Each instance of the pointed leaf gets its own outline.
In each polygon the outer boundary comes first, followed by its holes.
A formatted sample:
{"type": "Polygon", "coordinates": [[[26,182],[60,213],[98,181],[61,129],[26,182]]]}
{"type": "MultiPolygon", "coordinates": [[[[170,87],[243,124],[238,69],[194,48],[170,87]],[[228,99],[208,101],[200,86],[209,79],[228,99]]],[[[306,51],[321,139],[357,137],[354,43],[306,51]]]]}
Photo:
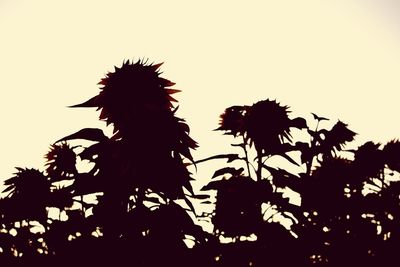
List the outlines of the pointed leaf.
{"type": "Polygon", "coordinates": [[[221,154],[223,155],[218,155],[209,157],[201,160],[195,161],[196,165],[198,163],[200,163],[215,159],[227,159],[228,161],[228,163],[233,161],[237,159],[240,159],[238,154],[221,154]]]}
{"type": "Polygon", "coordinates": [[[55,142],[57,143],[58,142],[76,139],[83,139],[91,141],[96,141],[100,142],[108,140],[108,137],[105,135],[104,134],[102,130],[95,128],[85,128],[73,134],[67,136],[55,142]]]}
{"type": "Polygon", "coordinates": [[[299,164],[288,155],[284,153],[278,155],[284,158],[290,162],[291,163],[297,166],[301,166],[299,164]]]}
{"type": "Polygon", "coordinates": [[[329,119],[322,117],[320,117],[314,113],[310,113],[313,115],[314,119],[320,121],[329,120],[329,119]]]}
{"type": "Polygon", "coordinates": [[[185,202],[193,213],[194,214],[196,214],[195,209],[193,205],[189,199],[185,197],[184,196],[184,200],[185,202]]]}
{"type": "Polygon", "coordinates": [[[75,108],[76,107],[98,107],[98,102],[97,104],[98,100],[98,96],[95,96],[90,99],[80,104],[74,105],[69,107],[75,108]]]}

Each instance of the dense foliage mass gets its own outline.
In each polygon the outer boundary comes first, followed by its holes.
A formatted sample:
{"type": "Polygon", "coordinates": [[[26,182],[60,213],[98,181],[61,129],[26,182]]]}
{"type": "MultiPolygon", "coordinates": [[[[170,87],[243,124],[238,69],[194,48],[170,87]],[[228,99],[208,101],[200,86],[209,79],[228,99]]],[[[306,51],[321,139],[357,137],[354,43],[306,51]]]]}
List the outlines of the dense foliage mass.
{"type": "Polygon", "coordinates": [[[269,99],[250,105],[228,107],[220,117],[219,130],[232,137],[234,153],[224,153],[199,160],[192,159],[191,151],[198,145],[189,135],[189,128],[183,119],[176,116],[176,100],[171,96],[179,91],[170,87],[175,84],[159,75],[160,64],[151,64],[141,60],[135,62],[126,61],[100,81],[100,93],[85,102],[72,107],[93,107],[100,111],[100,119],[113,127],[113,136],[107,136],[101,129],[84,128],[55,142],[46,155],[45,170],[18,168],[14,176],[6,180],[0,204],[0,262],[9,266],[100,265],[111,263],[115,266],[350,266],[396,266],[399,262],[396,252],[400,245],[400,143],[397,139],[384,144],[368,142],[355,149],[345,149],[347,143],[353,141],[356,134],[341,120],[331,125],[328,119],[313,114],[313,121],[307,121],[303,118],[291,118],[289,108],[269,99]],[[190,167],[201,168],[202,162],[216,160],[223,163],[199,194],[192,191],[190,167]],[[191,203],[196,199],[213,207],[210,213],[196,214],[196,207],[191,203]],[[213,232],[206,232],[198,225],[201,220],[210,221],[213,226],[213,232]]]}

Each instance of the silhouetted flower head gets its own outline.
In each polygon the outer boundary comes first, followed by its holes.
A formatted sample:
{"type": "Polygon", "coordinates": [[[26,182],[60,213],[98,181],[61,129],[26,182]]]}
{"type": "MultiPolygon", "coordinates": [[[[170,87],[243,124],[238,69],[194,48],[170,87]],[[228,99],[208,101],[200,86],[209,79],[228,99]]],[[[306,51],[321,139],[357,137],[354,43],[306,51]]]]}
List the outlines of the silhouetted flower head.
{"type": "Polygon", "coordinates": [[[101,110],[100,119],[105,120],[107,124],[114,124],[114,132],[121,131],[125,131],[127,127],[137,126],[137,118],[147,114],[171,111],[173,106],[172,102],[177,102],[171,95],[180,91],[171,88],[175,83],[160,77],[159,67],[163,64],[148,64],[147,61],[139,60],[134,63],[128,60],[122,64],[121,68],[115,67],[115,72],[109,72],[99,83],[102,87],[100,88],[101,92],[96,96],[81,104],[72,107],[96,107],[101,110]]]}
{"type": "Polygon", "coordinates": [[[65,142],[64,143],[51,145],[50,150],[45,156],[47,160],[46,167],[47,165],[46,171],[53,181],[56,180],[61,180],[67,178],[76,173],[76,155],[72,148],[65,142]]]}
{"type": "Polygon", "coordinates": [[[399,140],[396,139],[389,142],[384,146],[383,150],[385,158],[386,163],[390,169],[395,170],[400,172],[400,144],[399,140]]]}
{"type": "Polygon", "coordinates": [[[243,135],[246,129],[245,130],[244,120],[247,108],[249,108],[246,106],[231,106],[225,110],[223,114],[220,115],[220,127],[215,130],[221,130],[226,131],[226,134],[230,134],[235,136],[240,135],[238,134],[243,135]]]}
{"type": "Polygon", "coordinates": [[[330,138],[334,139],[338,142],[335,145],[336,148],[339,149],[343,146],[345,142],[349,142],[353,141],[356,134],[356,133],[352,131],[347,128],[348,125],[340,121],[338,121],[333,127],[330,133],[330,138]]]}
{"type": "Polygon", "coordinates": [[[251,106],[246,114],[246,122],[247,138],[260,149],[270,150],[276,148],[285,139],[290,140],[290,136],[289,129],[292,125],[292,121],[288,116],[289,111],[287,106],[281,106],[277,101],[265,100],[264,101],[260,101],[251,106]]]}
{"type": "Polygon", "coordinates": [[[3,193],[7,193],[7,197],[14,197],[18,196],[22,197],[27,198],[38,195],[44,195],[50,192],[50,184],[48,178],[40,171],[35,169],[31,169],[17,168],[18,172],[14,174],[14,176],[6,180],[3,184],[7,186],[3,193]]]}
{"type": "Polygon", "coordinates": [[[1,199],[0,208],[1,212],[6,216],[5,221],[12,222],[26,220],[35,220],[42,223],[47,220],[46,206],[50,196],[50,183],[47,177],[43,173],[36,169],[29,169],[17,168],[18,171],[10,178],[5,181],[4,184],[7,188],[2,192],[7,194],[5,199],[1,199]]]}
{"type": "Polygon", "coordinates": [[[329,155],[329,153],[334,154],[335,153],[335,149],[339,151],[343,148],[346,142],[350,142],[354,140],[356,133],[347,128],[348,125],[340,121],[338,121],[332,128],[330,131],[324,131],[324,139],[320,139],[319,141],[320,143],[320,147],[321,151],[325,154],[325,156],[329,155]]]}
{"type": "Polygon", "coordinates": [[[385,163],[385,159],[382,150],[379,149],[380,145],[379,143],[376,144],[370,141],[364,144],[358,148],[354,155],[354,163],[357,170],[362,176],[367,177],[376,177],[381,171],[384,167],[385,163]]]}

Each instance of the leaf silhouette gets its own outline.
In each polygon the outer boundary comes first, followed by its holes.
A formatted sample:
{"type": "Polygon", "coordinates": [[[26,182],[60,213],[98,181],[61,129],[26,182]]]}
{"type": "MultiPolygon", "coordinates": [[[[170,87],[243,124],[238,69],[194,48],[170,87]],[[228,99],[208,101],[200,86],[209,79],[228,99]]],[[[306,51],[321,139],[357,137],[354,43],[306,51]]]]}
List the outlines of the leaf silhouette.
{"type": "Polygon", "coordinates": [[[395,139],[383,145],[370,141],[353,150],[344,150],[353,153],[348,159],[337,155],[357,135],[339,120],[331,129],[319,129],[319,122],[329,120],[312,113],[313,118],[318,121],[315,130],[310,130],[304,117],[290,118],[289,107],[269,99],[246,105],[228,107],[220,117],[218,130],[236,139],[232,146],[239,149],[241,154],[220,154],[196,161],[191,154],[198,144],[190,135],[190,128],[184,119],[177,117],[178,106],[174,94],[181,91],[170,87],[176,84],[160,76],[160,64],[149,63],[145,60],[131,61],[127,60],[100,80],[100,93],[87,101],[72,107],[93,107],[100,111],[99,118],[113,127],[113,136],[108,138],[101,129],[84,128],[55,142],[46,155],[45,171],[18,167],[16,173],[4,182],[3,198],[0,198],[0,261],[6,266],[51,266],[59,264],[74,266],[100,266],[111,260],[114,266],[274,266],[393,266],[398,262],[397,249],[400,245],[400,183],[397,178],[400,167],[400,142],[395,139]],[[195,195],[198,183],[192,185],[193,179],[188,167],[200,163],[221,158],[228,164],[218,166],[210,182],[202,187],[202,191],[217,190],[195,195]],[[86,147],[68,145],[69,140],[94,142],[86,147]],[[90,161],[90,169],[82,173],[76,165],[82,161],[90,161]],[[280,161],[269,164],[270,157],[280,157],[289,162],[280,161]],[[207,227],[211,225],[213,230],[205,231],[198,224],[200,220],[207,227]],[[291,190],[296,192],[296,198],[287,196],[291,190]],[[299,166],[298,156],[306,166],[299,166]],[[237,159],[246,169],[236,164],[237,159]],[[76,155],[77,147],[83,149],[76,155]]]}
{"type": "Polygon", "coordinates": [[[314,113],[310,113],[312,114],[314,119],[318,121],[330,120],[328,118],[322,117],[319,116],[314,113]]]}
{"type": "Polygon", "coordinates": [[[84,128],[75,133],[58,140],[56,143],[63,141],[65,141],[77,139],[83,139],[91,141],[95,141],[100,142],[108,140],[108,137],[104,134],[102,130],[95,128],[84,128]]]}
{"type": "Polygon", "coordinates": [[[229,163],[240,158],[238,154],[220,154],[222,155],[217,155],[213,156],[203,159],[195,161],[196,164],[204,162],[211,160],[218,159],[227,159],[228,164],[229,163]]]}

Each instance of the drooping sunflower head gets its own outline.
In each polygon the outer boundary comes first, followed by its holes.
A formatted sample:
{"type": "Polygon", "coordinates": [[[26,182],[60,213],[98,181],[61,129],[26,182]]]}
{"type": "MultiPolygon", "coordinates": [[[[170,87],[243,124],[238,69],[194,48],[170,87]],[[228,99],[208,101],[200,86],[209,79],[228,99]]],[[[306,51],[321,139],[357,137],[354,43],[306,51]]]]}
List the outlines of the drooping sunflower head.
{"type": "Polygon", "coordinates": [[[247,106],[231,106],[225,110],[223,114],[220,115],[220,120],[219,125],[221,126],[215,130],[220,130],[225,131],[227,135],[228,134],[235,136],[239,135],[243,135],[246,129],[245,130],[244,119],[246,114],[247,106]]]}
{"type": "Polygon", "coordinates": [[[46,166],[46,171],[53,181],[57,181],[70,178],[74,174],[77,172],[76,167],[76,154],[70,146],[66,142],[62,142],[64,143],[51,145],[50,150],[45,156],[47,161],[46,166]]]}
{"type": "Polygon", "coordinates": [[[170,95],[180,91],[171,88],[175,83],[161,77],[159,69],[162,64],[150,64],[143,60],[139,60],[135,62],[130,62],[129,60],[123,63],[121,67],[115,67],[115,72],[110,72],[98,83],[101,85],[99,94],[85,102],[72,107],[96,107],[101,110],[100,119],[105,120],[107,124],[114,124],[114,132],[123,131],[128,127],[132,127],[139,117],[164,111],[171,111],[176,100],[170,95]]]}

